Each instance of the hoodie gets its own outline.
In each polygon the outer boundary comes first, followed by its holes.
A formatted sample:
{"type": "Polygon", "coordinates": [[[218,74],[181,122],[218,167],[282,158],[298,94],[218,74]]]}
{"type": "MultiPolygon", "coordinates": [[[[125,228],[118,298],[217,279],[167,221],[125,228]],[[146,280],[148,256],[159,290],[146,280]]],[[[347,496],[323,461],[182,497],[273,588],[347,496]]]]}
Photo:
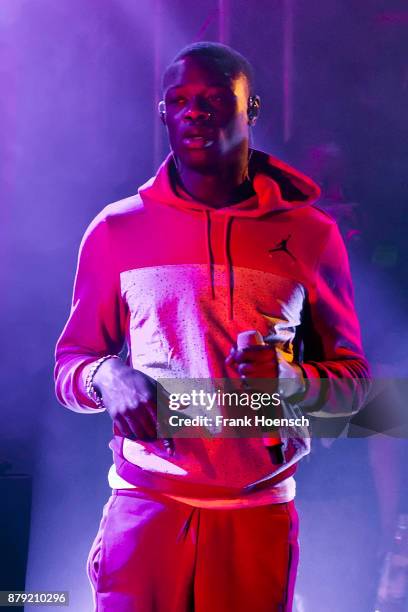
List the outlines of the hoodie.
{"type": "MultiPolygon", "coordinates": [[[[171,179],[173,159],[169,155],[154,177],[141,187],[136,195],[107,206],[88,227],[81,244],[70,316],[56,346],[56,395],[62,404],[77,412],[100,412],[84,390],[82,369],[105,354],[118,354],[126,343],[129,365],[156,379],[222,379],[232,376],[224,361],[240,332],[255,328],[277,348],[280,360],[300,362],[314,396],[320,398],[313,408],[319,416],[340,416],[358,411],[368,390],[368,366],[363,354],[346,251],[335,221],[314,205],[319,196],[318,186],[293,168],[265,153],[252,151],[250,170],[254,194],[241,203],[215,209],[178,192],[171,179]]],[[[141,486],[173,495],[194,498],[236,498],[259,494],[258,488],[271,489],[292,477],[299,459],[310,451],[308,436],[288,436],[284,439],[286,462],[280,466],[272,465],[261,438],[177,438],[174,457],[168,457],[162,440],[147,442],[127,440],[115,433],[111,445],[116,473],[132,486],[141,486]]]]}

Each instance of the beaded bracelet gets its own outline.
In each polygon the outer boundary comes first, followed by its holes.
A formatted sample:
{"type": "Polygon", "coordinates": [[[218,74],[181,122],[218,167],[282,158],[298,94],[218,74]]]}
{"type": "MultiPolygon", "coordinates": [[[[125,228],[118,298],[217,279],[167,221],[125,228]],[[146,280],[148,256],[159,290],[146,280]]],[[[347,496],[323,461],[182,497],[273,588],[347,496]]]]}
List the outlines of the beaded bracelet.
{"type": "Polygon", "coordinates": [[[85,384],[85,388],[88,396],[97,406],[99,408],[103,409],[104,407],[103,400],[101,395],[98,390],[94,387],[93,382],[95,375],[103,363],[107,360],[113,358],[120,359],[117,355],[113,355],[109,354],[102,357],[96,361],[94,363],[88,372],[85,384]]]}

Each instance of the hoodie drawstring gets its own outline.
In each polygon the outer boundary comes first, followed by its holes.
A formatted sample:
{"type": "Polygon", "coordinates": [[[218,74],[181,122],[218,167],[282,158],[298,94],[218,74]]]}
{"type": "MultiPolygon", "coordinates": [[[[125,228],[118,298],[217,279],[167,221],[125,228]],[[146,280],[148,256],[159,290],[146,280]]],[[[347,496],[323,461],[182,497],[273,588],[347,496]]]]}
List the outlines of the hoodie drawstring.
{"type": "Polygon", "coordinates": [[[227,287],[228,293],[228,320],[233,320],[233,303],[234,281],[233,267],[232,262],[232,258],[230,248],[230,242],[231,230],[232,224],[234,217],[228,216],[225,224],[224,237],[224,258],[226,265],[228,268],[228,283],[227,287]]]}
{"type": "MultiPolygon", "coordinates": [[[[228,301],[227,302],[227,312],[228,320],[233,320],[233,302],[234,280],[232,258],[230,250],[230,244],[231,228],[233,220],[233,216],[228,216],[225,223],[224,236],[224,260],[228,275],[227,288],[228,301]]],[[[206,237],[207,259],[207,267],[209,279],[209,289],[211,299],[215,299],[214,265],[214,257],[211,245],[211,214],[209,210],[205,210],[206,224],[206,237]]]]}
{"type": "Polygon", "coordinates": [[[211,299],[215,299],[214,274],[214,259],[212,250],[211,245],[211,218],[209,210],[205,210],[206,222],[206,235],[207,257],[207,266],[209,278],[210,292],[211,299]]]}

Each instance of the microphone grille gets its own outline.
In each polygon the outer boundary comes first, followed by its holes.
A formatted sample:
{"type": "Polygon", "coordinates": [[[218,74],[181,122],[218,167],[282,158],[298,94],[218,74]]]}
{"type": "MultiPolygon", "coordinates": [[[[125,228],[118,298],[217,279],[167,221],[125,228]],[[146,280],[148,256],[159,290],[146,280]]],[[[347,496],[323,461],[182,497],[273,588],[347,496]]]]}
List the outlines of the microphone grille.
{"type": "Polygon", "coordinates": [[[252,346],[260,345],[264,345],[265,343],[262,336],[259,331],[255,330],[249,330],[239,333],[237,339],[237,349],[243,349],[252,346]]]}

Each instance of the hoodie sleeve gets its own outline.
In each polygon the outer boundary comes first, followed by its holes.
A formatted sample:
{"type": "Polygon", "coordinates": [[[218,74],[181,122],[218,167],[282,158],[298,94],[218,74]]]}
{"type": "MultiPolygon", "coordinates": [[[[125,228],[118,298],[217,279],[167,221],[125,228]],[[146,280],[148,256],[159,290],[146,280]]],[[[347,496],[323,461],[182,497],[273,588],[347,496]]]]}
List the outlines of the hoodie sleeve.
{"type": "Polygon", "coordinates": [[[123,345],[126,314],[124,305],[120,292],[120,278],[114,262],[114,251],[110,248],[108,219],[101,214],[90,225],[84,236],[80,247],[70,316],[57,343],[55,356],[56,360],[54,373],[57,399],[65,406],[77,412],[101,412],[86,394],[81,374],[84,367],[104,355],[119,353],[123,345]]]}
{"type": "Polygon", "coordinates": [[[316,269],[315,281],[309,293],[309,299],[304,312],[303,329],[303,359],[302,368],[308,380],[310,396],[318,399],[313,406],[306,408],[318,416],[345,416],[357,412],[362,406],[370,387],[370,376],[369,367],[362,348],[359,322],[355,310],[353,292],[348,257],[344,243],[337,226],[334,222],[331,226],[316,269]]]}

